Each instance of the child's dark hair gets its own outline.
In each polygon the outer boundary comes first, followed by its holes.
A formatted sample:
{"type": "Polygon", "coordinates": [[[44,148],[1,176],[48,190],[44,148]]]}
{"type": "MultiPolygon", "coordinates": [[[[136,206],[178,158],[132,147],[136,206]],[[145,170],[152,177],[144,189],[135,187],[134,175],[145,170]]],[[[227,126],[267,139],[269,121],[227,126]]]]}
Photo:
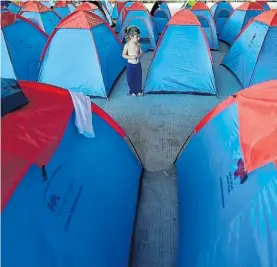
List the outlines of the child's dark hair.
{"type": "Polygon", "coordinates": [[[128,26],[130,27],[126,27],[125,30],[125,36],[127,43],[130,39],[130,37],[133,37],[135,35],[140,35],[140,31],[138,27],[134,26],[128,26]]]}

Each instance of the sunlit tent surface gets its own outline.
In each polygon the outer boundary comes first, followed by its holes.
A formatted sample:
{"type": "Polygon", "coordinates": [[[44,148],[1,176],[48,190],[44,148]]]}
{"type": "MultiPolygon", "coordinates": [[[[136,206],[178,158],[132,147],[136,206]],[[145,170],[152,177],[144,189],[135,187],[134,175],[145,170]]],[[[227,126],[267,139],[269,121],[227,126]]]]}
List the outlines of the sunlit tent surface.
{"type": "Polygon", "coordinates": [[[140,31],[140,43],[143,50],[144,51],[150,50],[154,50],[156,48],[156,44],[158,37],[158,36],[152,17],[149,12],[142,3],[137,2],[128,7],[124,8],[123,13],[123,21],[119,35],[119,38],[123,41],[125,41],[125,29],[128,27],[132,26],[136,26],[140,31]]]}
{"type": "Polygon", "coordinates": [[[247,87],[254,84],[274,79],[277,79],[277,10],[271,10],[263,13],[252,20],[244,29],[232,46],[226,55],[222,63],[236,75],[244,87],[247,87]]]}
{"type": "Polygon", "coordinates": [[[222,32],[219,36],[220,39],[225,42],[229,44],[232,44],[240,33],[242,29],[246,26],[248,22],[258,15],[264,12],[264,10],[262,6],[254,2],[248,2],[243,4],[235,10],[226,22],[223,28],[222,32]]]}
{"type": "Polygon", "coordinates": [[[58,14],[49,8],[45,6],[39,2],[33,1],[32,3],[31,1],[24,4],[24,6],[23,11],[19,14],[22,16],[30,20],[38,26],[49,35],[50,35],[56,26],[60,21],[61,19],[58,14]]]}
{"type": "Polygon", "coordinates": [[[9,78],[36,81],[38,77],[40,57],[46,44],[48,36],[37,26],[30,21],[18,15],[8,12],[1,13],[1,64],[2,68],[1,75],[2,78],[9,78]]]}
{"type": "Polygon", "coordinates": [[[151,11],[156,29],[158,34],[162,34],[162,33],[165,28],[171,17],[171,14],[168,6],[166,2],[167,1],[158,1],[160,2],[158,6],[156,6],[155,10],[153,10],[155,5],[153,7],[151,11]]]}
{"type": "Polygon", "coordinates": [[[194,133],[177,162],[178,203],[179,207],[179,244],[178,267],[192,266],[196,267],[211,266],[276,266],[277,254],[277,211],[276,207],[277,191],[277,90],[277,79],[269,82],[259,84],[240,92],[224,101],[208,114],[195,129],[194,133]]]}
{"type": "Polygon", "coordinates": [[[209,94],[216,95],[216,90],[215,83],[211,60],[212,60],[210,50],[204,32],[198,19],[190,10],[183,9],[172,17],[160,39],[147,75],[145,86],[145,92],[148,93],[161,92],[184,93],[209,94]]]}
{"type": "Polygon", "coordinates": [[[54,6],[54,11],[62,18],[64,18],[68,16],[71,12],[71,11],[66,1],[57,1],[54,6]]]}
{"type": "Polygon", "coordinates": [[[44,84],[20,82],[20,86],[30,103],[2,118],[2,127],[1,132],[3,143],[1,147],[2,171],[2,212],[1,217],[3,246],[1,253],[2,262],[3,266],[23,267],[56,266],[74,266],[83,267],[92,266],[127,267],[129,262],[129,255],[138,194],[138,190],[142,167],[136,156],[128,145],[125,132],[114,120],[95,104],[91,105],[92,121],[95,134],[95,138],[88,138],[78,132],[75,122],[75,112],[70,95],[67,90],[60,89],[44,84]]]}
{"type": "Polygon", "coordinates": [[[217,30],[217,34],[221,34],[223,27],[226,22],[234,10],[231,4],[227,1],[216,1],[211,8],[211,12],[214,18],[216,25],[217,30]]]}
{"type": "Polygon", "coordinates": [[[107,97],[116,79],[125,67],[126,63],[122,56],[123,45],[109,26],[103,20],[93,13],[85,11],[79,11],[73,13],[63,20],[57,27],[53,33],[49,38],[42,57],[39,81],[44,83],[51,84],[88,95],[88,96],[107,97]]]}
{"type": "Polygon", "coordinates": [[[210,49],[215,50],[219,50],[219,45],[217,37],[216,26],[212,15],[209,8],[208,7],[205,3],[201,2],[197,2],[190,10],[192,11],[194,15],[196,15],[201,24],[201,25],[205,32],[209,45],[210,49]]]}

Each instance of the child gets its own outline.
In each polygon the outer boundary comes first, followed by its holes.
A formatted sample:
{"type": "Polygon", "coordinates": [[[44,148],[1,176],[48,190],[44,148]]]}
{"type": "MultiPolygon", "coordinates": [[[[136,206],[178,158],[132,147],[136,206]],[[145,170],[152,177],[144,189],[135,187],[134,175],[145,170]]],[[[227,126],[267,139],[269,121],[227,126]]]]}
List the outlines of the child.
{"type": "Polygon", "coordinates": [[[140,44],[139,43],[140,35],[140,31],[137,27],[133,26],[131,26],[127,28],[126,27],[125,31],[127,38],[127,42],[124,47],[122,55],[123,57],[124,58],[128,60],[127,69],[127,80],[129,88],[129,93],[133,96],[141,96],[143,95],[142,90],[142,69],[140,61],[140,59],[143,55],[140,44]]]}

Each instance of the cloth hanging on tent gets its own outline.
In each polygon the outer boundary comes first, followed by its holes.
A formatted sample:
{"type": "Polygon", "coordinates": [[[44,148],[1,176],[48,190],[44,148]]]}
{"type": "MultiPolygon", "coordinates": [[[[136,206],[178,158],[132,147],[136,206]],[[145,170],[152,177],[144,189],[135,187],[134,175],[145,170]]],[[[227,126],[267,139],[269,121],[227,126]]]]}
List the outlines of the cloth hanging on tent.
{"type": "Polygon", "coordinates": [[[89,138],[93,138],[96,136],[95,135],[92,123],[92,119],[91,102],[89,97],[82,94],[70,91],[69,90],[72,99],[75,111],[76,116],[75,121],[75,123],[78,129],[79,133],[89,138]]]}

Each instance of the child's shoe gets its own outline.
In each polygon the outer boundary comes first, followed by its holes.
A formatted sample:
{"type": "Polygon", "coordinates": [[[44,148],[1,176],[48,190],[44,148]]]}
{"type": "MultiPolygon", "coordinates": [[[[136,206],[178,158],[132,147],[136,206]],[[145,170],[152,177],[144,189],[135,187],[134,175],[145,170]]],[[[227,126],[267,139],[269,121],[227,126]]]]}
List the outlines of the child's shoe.
{"type": "Polygon", "coordinates": [[[132,93],[131,96],[134,97],[137,95],[134,93],[132,93]]]}

